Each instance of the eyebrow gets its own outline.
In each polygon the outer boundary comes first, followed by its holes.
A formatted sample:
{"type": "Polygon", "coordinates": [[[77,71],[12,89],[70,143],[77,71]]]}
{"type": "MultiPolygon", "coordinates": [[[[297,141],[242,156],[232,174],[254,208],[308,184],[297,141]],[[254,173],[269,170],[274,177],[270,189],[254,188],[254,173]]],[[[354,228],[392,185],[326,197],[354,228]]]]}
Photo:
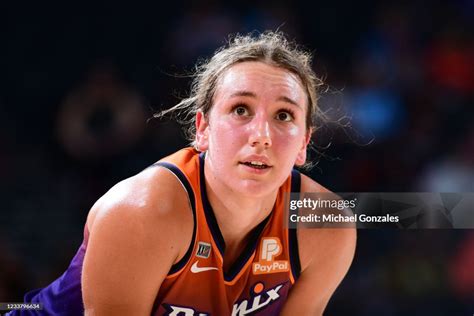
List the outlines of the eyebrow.
{"type": "MultiPolygon", "coordinates": [[[[231,94],[230,97],[248,97],[257,98],[257,96],[255,93],[248,91],[238,91],[231,94]]],[[[280,101],[294,105],[298,107],[300,107],[300,105],[296,102],[290,98],[285,96],[281,96],[277,98],[277,101],[280,101]]]]}

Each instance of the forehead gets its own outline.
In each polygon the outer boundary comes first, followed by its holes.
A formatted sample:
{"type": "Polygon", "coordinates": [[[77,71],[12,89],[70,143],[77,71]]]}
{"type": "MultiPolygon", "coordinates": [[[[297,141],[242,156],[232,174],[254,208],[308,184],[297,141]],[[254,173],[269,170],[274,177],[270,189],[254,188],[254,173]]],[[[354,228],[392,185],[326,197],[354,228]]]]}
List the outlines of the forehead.
{"type": "Polygon", "coordinates": [[[288,70],[261,62],[253,61],[237,63],[227,69],[221,76],[218,82],[215,98],[225,97],[241,91],[253,92],[258,97],[273,97],[277,98],[283,96],[287,97],[302,105],[305,103],[306,97],[301,81],[298,76],[288,70]]]}

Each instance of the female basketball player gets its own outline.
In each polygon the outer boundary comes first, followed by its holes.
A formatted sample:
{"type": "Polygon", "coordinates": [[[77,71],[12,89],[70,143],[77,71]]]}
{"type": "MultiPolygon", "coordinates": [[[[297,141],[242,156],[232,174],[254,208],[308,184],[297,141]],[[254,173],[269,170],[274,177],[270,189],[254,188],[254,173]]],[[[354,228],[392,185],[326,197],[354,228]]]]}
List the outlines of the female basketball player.
{"type": "Polygon", "coordinates": [[[351,229],[307,229],[289,230],[283,226],[284,193],[292,191],[311,192],[326,192],[321,185],[293,170],[294,165],[304,165],[315,117],[318,80],[311,69],[308,55],[290,45],[280,33],[266,33],[256,37],[249,36],[237,37],[225,48],[217,52],[209,62],[198,68],[191,95],[169,111],[187,111],[187,115],[192,114],[193,128],[191,132],[194,148],[186,148],[162,160],[139,174],[116,185],[93,205],[87,220],[83,244],[66,273],[47,288],[27,294],[26,301],[43,303],[48,314],[125,315],[242,315],[320,315],[350,266],[355,250],[355,231],[351,229]]]}

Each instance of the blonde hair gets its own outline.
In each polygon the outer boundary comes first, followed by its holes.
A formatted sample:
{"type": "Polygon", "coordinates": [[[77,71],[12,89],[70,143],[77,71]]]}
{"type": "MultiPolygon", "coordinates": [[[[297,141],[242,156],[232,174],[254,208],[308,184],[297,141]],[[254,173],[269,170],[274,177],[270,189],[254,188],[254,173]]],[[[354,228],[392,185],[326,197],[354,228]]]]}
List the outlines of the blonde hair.
{"type": "Polygon", "coordinates": [[[235,64],[247,61],[258,61],[288,70],[298,76],[301,81],[307,95],[307,106],[306,127],[308,131],[315,127],[315,118],[323,115],[317,105],[319,88],[323,85],[322,80],[317,77],[311,66],[311,54],[290,41],[280,32],[269,31],[256,35],[251,33],[246,35],[237,35],[229,39],[228,44],[218,49],[210,59],[197,64],[194,74],[189,97],[182,99],[177,105],[153,115],[159,118],[170,114],[175,116],[178,122],[184,125],[186,137],[193,143],[195,139],[195,119],[197,111],[202,111],[206,117],[212,108],[214,95],[220,78],[225,71],[235,64]]]}

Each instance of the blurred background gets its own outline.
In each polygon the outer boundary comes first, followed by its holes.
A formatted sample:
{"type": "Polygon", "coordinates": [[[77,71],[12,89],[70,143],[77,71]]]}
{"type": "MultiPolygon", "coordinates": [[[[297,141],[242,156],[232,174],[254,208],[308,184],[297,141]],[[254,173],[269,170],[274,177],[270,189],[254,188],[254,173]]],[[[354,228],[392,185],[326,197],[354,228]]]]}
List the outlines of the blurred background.
{"type": "MultiPolygon", "coordinates": [[[[140,171],[157,160],[187,144],[178,125],[172,122],[148,120],[155,111],[174,105],[190,86],[188,74],[198,59],[210,57],[231,33],[280,29],[315,54],[314,68],[330,88],[320,98],[321,107],[334,121],[346,115],[352,127],[343,129],[334,125],[325,126],[313,139],[322,152],[313,156],[319,165],[307,173],[334,192],[474,192],[474,0],[425,2],[335,1],[286,3],[282,1],[231,1],[224,3],[208,0],[196,4],[180,1],[152,5],[105,3],[86,6],[61,3],[48,7],[41,3],[10,2],[1,5],[0,100],[0,302],[20,302],[26,291],[47,285],[65,270],[82,240],[82,233],[88,211],[95,201],[117,182],[140,171]]],[[[326,315],[471,315],[474,311],[474,230],[383,230],[359,230],[358,246],[353,265],[328,306],[326,315]]]]}

